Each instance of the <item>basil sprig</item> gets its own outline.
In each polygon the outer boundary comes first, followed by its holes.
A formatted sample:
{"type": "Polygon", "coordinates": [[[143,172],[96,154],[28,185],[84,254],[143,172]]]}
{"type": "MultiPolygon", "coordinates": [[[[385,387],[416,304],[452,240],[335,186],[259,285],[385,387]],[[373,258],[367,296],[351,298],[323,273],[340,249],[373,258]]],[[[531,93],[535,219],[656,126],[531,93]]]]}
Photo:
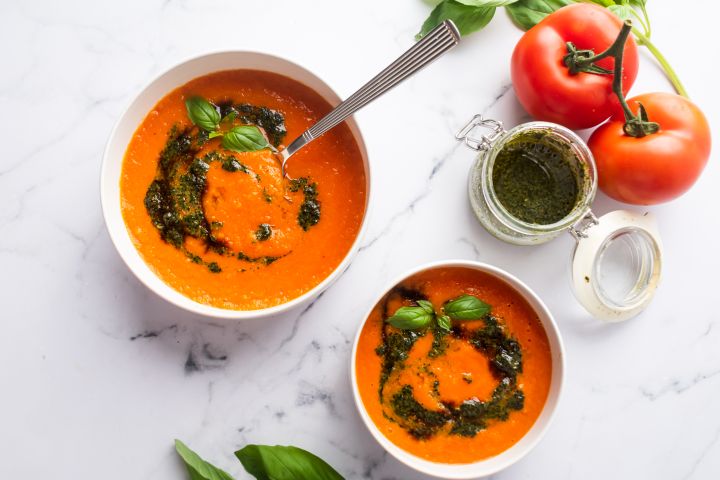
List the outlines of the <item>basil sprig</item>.
{"type": "Polygon", "coordinates": [[[389,317],[386,321],[391,325],[397,328],[405,330],[410,330],[423,328],[429,325],[432,321],[434,317],[434,311],[431,313],[421,306],[405,306],[398,309],[393,316],[389,317]]]}
{"type": "MultiPolygon", "coordinates": [[[[327,463],[315,455],[305,450],[291,446],[280,446],[254,445],[250,444],[235,452],[235,455],[242,464],[246,471],[258,480],[292,480],[307,479],[330,480],[345,480],[342,476],[327,463]]],[[[180,441],[175,440],[176,450],[185,464],[190,476],[190,480],[235,480],[228,473],[214,466],[205,460],[180,441]]]]}
{"type": "Polygon", "coordinates": [[[221,120],[221,116],[216,107],[206,100],[199,96],[195,96],[187,99],[185,103],[188,116],[192,122],[194,124],[207,132],[212,132],[218,129],[221,120]]]}
{"type": "Polygon", "coordinates": [[[452,327],[452,319],[447,315],[441,315],[436,318],[436,321],[439,328],[445,331],[451,331],[452,327]]]}
{"type": "Polygon", "coordinates": [[[222,142],[222,146],[227,149],[239,152],[250,152],[269,148],[269,143],[258,127],[249,125],[235,126],[223,135],[222,142]]]}
{"type": "Polygon", "coordinates": [[[415,330],[429,327],[433,322],[441,329],[449,332],[452,328],[452,320],[460,321],[479,320],[491,312],[491,306],[472,295],[465,294],[444,303],[439,315],[431,302],[426,300],[417,300],[415,306],[404,306],[397,309],[393,315],[387,318],[386,322],[396,328],[407,330],[415,330]]]}
{"type": "Polygon", "coordinates": [[[192,96],[185,101],[187,113],[192,123],[208,133],[208,139],[222,137],[222,145],[225,149],[240,152],[252,152],[271,147],[268,140],[257,126],[251,125],[234,126],[225,132],[220,131],[220,124],[232,124],[237,115],[234,111],[222,118],[216,106],[200,96],[192,96]]]}
{"type": "Polygon", "coordinates": [[[474,320],[479,319],[490,313],[491,307],[487,304],[474,296],[465,294],[445,303],[443,307],[445,314],[454,320],[474,320]]]}

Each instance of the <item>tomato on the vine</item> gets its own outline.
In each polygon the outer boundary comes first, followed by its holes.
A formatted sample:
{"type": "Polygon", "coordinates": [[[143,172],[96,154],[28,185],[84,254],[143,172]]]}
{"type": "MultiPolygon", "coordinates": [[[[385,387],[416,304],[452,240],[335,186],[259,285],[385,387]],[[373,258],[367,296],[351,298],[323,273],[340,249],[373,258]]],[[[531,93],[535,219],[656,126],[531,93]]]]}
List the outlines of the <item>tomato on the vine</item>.
{"type": "MultiPolygon", "coordinates": [[[[583,71],[572,73],[563,61],[568,52],[567,42],[571,42],[577,50],[584,51],[591,50],[596,55],[605,51],[615,40],[622,26],[622,21],[607,9],[588,3],[579,3],[564,7],[551,14],[523,35],[514,50],[511,65],[512,80],[517,97],[525,109],[536,119],[559,123],[571,129],[583,129],[597,125],[609,117],[618,105],[618,100],[612,89],[613,75],[583,71]]],[[[638,55],[635,41],[630,37],[625,44],[623,66],[623,94],[627,93],[634,82],[638,72],[638,55]]],[[[606,57],[594,62],[596,66],[607,71],[613,71],[614,57],[606,57]]]]}
{"type": "Polygon", "coordinates": [[[627,100],[629,107],[636,112],[642,103],[650,121],[659,123],[659,130],[655,133],[639,137],[628,136],[624,130],[626,119],[622,110],[618,109],[611,119],[593,132],[588,143],[596,162],[600,189],[614,199],[631,204],[650,205],[669,201],[681,195],[694,184],[707,163],[711,148],[711,135],[708,123],[701,110],[688,99],[672,93],[646,93],[627,100]]]}

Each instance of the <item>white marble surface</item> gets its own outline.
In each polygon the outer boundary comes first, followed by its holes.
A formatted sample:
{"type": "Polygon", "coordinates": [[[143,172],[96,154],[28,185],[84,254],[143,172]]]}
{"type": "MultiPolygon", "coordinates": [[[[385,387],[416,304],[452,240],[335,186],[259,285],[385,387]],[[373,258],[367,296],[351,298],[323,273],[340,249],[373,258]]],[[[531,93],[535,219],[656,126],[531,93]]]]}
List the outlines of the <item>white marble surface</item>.
{"type": "MultiPolygon", "coordinates": [[[[513,272],[535,289],[556,315],[566,344],[568,372],[565,392],[555,421],[539,448],[496,479],[720,478],[720,327],[717,279],[719,270],[717,209],[720,171],[716,154],[693,191],[675,202],[651,209],[659,216],[666,254],[663,284],[653,305],[640,317],[621,325],[604,325],[590,318],[575,301],[569,288],[568,263],[572,242],[569,235],[541,247],[525,248],[503,244],[486,234],[471,216],[464,183],[474,155],[454,142],[453,133],[476,111],[515,124],[526,119],[513,94],[509,78],[509,56],[520,33],[501,11],[486,30],[465,39],[460,47],[358,115],[374,165],[374,202],[363,248],[345,275],[308,309],[263,322],[221,323],[181,312],[146,290],[129,272],[112,247],[101,216],[98,187],[101,153],[110,129],[131,97],[152,77],[190,55],[217,49],[256,49],[288,57],[315,71],[344,96],[352,91],[411,44],[413,35],[430,9],[420,0],[343,2],[331,1],[54,1],[14,2],[0,3],[0,136],[4,148],[0,159],[0,478],[152,479],[171,480],[186,478],[171,447],[177,436],[239,478],[248,478],[231,453],[246,443],[296,444],[323,456],[349,478],[396,479],[422,478],[384,453],[361,424],[352,401],[348,373],[350,344],[368,303],[391,278],[418,263],[452,257],[483,260],[513,272]]],[[[714,30],[720,7],[715,1],[665,2],[649,1],[655,37],[714,126],[720,125],[720,102],[716,91],[718,68],[690,53],[691,45],[714,30]]],[[[634,92],[669,89],[669,85],[645,53],[634,92]]],[[[601,214],[619,206],[600,194],[595,209],[601,214]]],[[[707,57],[719,58],[718,42],[705,44],[707,57]]]]}

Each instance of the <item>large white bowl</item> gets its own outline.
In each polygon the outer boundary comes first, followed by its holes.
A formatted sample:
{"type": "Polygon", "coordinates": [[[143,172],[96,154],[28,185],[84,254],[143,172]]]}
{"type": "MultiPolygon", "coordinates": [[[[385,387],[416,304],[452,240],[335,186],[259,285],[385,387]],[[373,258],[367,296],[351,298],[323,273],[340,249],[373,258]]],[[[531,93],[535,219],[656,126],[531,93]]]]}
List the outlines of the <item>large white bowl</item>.
{"type": "Polygon", "coordinates": [[[460,260],[448,260],[421,265],[397,278],[377,297],[368,310],[360,326],[354,342],[351,360],[351,379],[355,403],[361,417],[372,435],[381,446],[398,460],[412,468],[425,474],[447,479],[471,479],[489,476],[515,463],[532,450],[542,438],[550,423],[558,404],[564,377],[564,349],[557,325],[548,309],[536,294],[524,283],[512,275],[496,267],[479,262],[460,260]],[[487,273],[509,284],[525,299],[538,315],[549,341],[552,363],[552,377],[547,399],[539,416],[530,430],[513,446],[497,455],[483,460],[467,464],[447,464],[428,461],[407,452],[390,441],[378,428],[367,413],[357,386],[356,363],[357,348],[362,330],[376,304],[395,286],[415,274],[428,270],[445,267],[463,267],[487,273]]]}
{"type": "Polygon", "coordinates": [[[199,303],[183,295],[162,281],[146,264],[133,244],[121,214],[120,195],[120,179],[122,164],[126,149],[135,131],[148,113],[165,95],[193,79],[217,71],[237,69],[251,69],[267,71],[287,76],[308,86],[334,106],[340,103],[340,98],[325,82],[299,65],[278,57],[256,52],[229,51],[202,55],[183,62],[160,75],[141,90],[118,121],[111,134],[104,153],[101,174],[101,199],[104,218],[113,243],[125,263],[143,284],[164,299],[182,308],[198,314],[229,319],[244,319],[265,317],[283,312],[305,303],[316,297],[342,274],[357,251],[366,227],[370,193],[370,169],[366,148],[358,127],[353,117],[346,121],[360,149],[366,173],[366,194],[365,216],[355,241],[343,260],[327,278],[306,293],[285,303],[269,308],[254,310],[230,310],[199,303]]]}

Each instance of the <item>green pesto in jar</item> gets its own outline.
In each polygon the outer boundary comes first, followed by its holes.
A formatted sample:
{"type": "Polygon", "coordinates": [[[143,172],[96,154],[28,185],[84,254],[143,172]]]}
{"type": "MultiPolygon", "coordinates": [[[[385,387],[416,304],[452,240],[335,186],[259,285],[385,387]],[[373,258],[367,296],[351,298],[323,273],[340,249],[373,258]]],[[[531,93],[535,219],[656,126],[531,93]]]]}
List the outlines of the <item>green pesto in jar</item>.
{"type": "Polygon", "coordinates": [[[514,217],[527,223],[545,225],[556,223],[566,217],[574,208],[578,201],[585,175],[576,156],[571,147],[551,134],[540,131],[528,131],[519,133],[507,142],[497,154],[492,169],[492,185],[499,202],[514,217]]]}

